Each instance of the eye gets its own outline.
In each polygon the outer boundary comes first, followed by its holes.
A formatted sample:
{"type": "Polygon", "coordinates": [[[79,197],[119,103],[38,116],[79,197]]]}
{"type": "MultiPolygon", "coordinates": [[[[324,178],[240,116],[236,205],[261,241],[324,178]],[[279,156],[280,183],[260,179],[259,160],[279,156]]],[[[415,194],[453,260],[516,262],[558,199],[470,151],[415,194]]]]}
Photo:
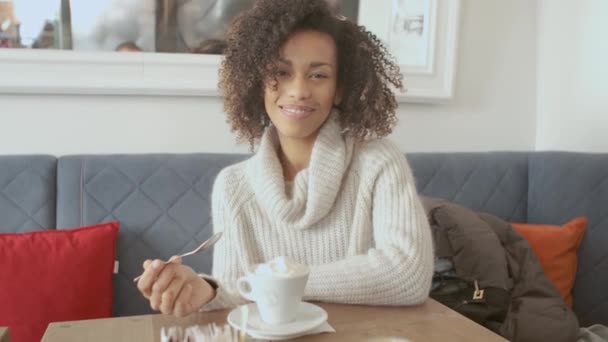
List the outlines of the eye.
{"type": "Polygon", "coordinates": [[[320,79],[327,78],[327,75],[320,73],[315,73],[310,76],[315,79],[320,79]]]}
{"type": "Polygon", "coordinates": [[[279,77],[284,77],[289,76],[289,72],[285,70],[279,70],[276,72],[276,76],[279,77]]]}

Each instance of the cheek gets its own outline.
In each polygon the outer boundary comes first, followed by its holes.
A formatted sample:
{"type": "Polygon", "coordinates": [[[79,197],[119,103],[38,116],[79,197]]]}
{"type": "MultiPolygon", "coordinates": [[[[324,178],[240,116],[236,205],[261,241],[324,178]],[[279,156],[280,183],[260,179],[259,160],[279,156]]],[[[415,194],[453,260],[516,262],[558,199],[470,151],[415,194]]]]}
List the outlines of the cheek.
{"type": "Polygon", "coordinates": [[[266,87],[264,90],[264,101],[266,105],[267,105],[275,103],[278,97],[278,92],[274,90],[270,87],[266,87]]]}
{"type": "Polygon", "coordinates": [[[333,107],[336,94],[336,87],[332,85],[328,85],[327,87],[322,87],[318,89],[317,96],[318,101],[321,102],[324,107],[333,107]]]}

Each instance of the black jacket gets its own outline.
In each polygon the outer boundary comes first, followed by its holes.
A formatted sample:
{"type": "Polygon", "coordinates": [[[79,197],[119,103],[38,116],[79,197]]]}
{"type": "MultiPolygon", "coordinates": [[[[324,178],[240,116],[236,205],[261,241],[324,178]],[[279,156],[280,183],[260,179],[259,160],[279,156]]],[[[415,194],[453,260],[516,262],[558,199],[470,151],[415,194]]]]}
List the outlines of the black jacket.
{"type": "Polygon", "coordinates": [[[482,324],[512,341],[525,342],[552,341],[575,341],[579,326],[576,316],[565,303],[554,286],[546,276],[535,254],[528,243],[509,223],[489,214],[477,213],[464,207],[444,201],[427,198],[422,198],[433,233],[436,256],[452,259],[457,276],[471,283],[477,282],[480,290],[485,290],[488,295],[495,294],[493,298],[499,307],[502,300],[505,309],[501,317],[488,320],[482,324]]]}

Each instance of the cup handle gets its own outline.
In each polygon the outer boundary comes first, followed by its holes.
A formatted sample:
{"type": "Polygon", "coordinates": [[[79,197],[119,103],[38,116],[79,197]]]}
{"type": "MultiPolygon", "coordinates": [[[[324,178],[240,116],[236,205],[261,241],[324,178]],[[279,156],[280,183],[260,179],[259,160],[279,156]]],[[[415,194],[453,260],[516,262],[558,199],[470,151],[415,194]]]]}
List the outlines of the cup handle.
{"type": "Polygon", "coordinates": [[[237,281],[237,289],[241,296],[251,301],[256,301],[253,297],[253,288],[251,284],[251,282],[247,276],[241,276],[237,281]]]}

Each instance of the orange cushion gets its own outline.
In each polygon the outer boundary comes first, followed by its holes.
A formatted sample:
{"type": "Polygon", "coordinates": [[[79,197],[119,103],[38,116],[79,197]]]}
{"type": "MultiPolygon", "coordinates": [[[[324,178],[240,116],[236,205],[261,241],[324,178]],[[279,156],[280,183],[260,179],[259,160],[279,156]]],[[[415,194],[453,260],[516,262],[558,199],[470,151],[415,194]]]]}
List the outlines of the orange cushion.
{"type": "Polygon", "coordinates": [[[588,221],[586,217],[578,217],[566,223],[562,226],[552,225],[512,223],[513,227],[528,241],[538,258],[546,274],[558,290],[560,294],[567,304],[572,308],[572,291],[575,281],[577,266],[577,250],[582,240],[588,221]]]}

